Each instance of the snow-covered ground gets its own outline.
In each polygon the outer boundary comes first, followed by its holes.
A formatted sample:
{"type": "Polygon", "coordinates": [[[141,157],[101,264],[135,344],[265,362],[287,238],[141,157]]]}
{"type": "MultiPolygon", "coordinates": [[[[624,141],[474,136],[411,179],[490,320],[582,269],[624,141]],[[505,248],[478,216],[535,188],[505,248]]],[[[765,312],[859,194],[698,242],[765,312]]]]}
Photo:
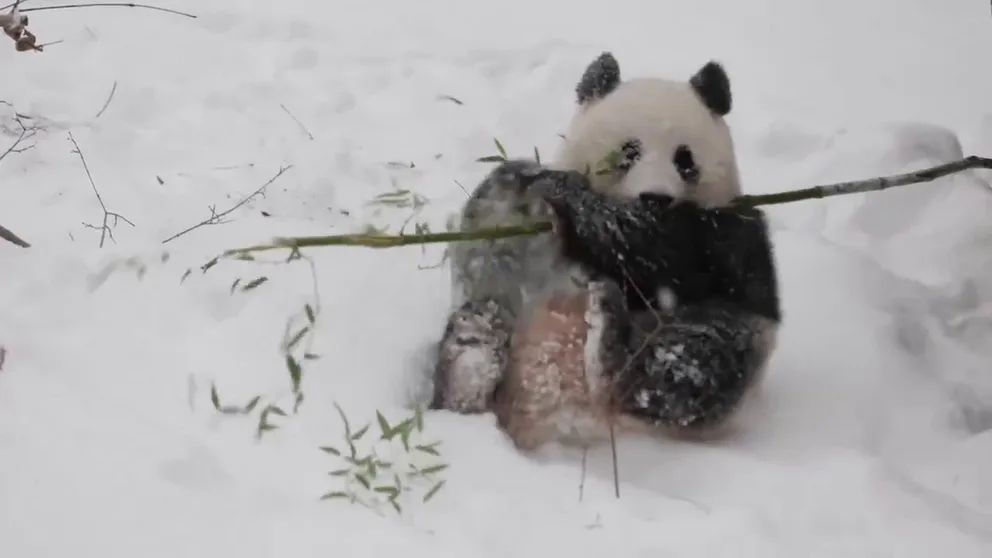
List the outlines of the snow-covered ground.
{"type": "MultiPolygon", "coordinates": [[[[320,497],[345,481],[327,472],[347,466],[319,446],[345,447],[336,401],[354,430],[371,421],[360,451],[377,436],[376,409],[391,423],[403,419],[420,347],[437,336],[448,304],[448,275],[438,246],[383,250],[344,247],[311,250],[319,299],[317,330],[299,346],[322,357],[302,361],[304,402],[294,415],[290,376],[280,346],[290,319],[298,330],[316,287],[306,261],[281,264],[223,261],[203,274],[198,267],[221,251],[284,236],[353,232],[371,224],[397,231],[413,210],[367,205],[377,195],[404,188],[429,200],[406,227],[422,220],[438,231],[487,167],[473,160],[493,153],[495,136],[515,155],[552,151],[572,107],[574,85],[586,63],[604,49],[616,53],[625,74],[688,75],[711,57],[725,62],[736,94],[732,118],[747,190],[760,193],[905,171],[973,154],[992,155],[992,12],[983,0],[698,0],[688,2],[618,0],[586,6],[559,0],[507,0],[494,4],[447,0],[282,0],[278,2],[163,0],[163,6],[197,13],[198,19],[125,8],[32,12],[30,27],[42,43],[63,39],[42,53],[19,53],[0,39],[4,76],[0,97],[40,128],[27,149],[0,160],[0,222],[33,244],[28,250],[0,241],[0,557],[143,557],[509,556],[864,557],[992,557],[992,175],[977,172],[879,194],[773,207],[786,324],[765,390],[733,439],[709,446],[624,439],[618,445],[621,498],[615,499],[609,449],[591,451],[580,502],[580,460],[573,451],[523,456],[495,429],[493,418],[428,414],[413,443],[441,441],[439,458],[414,451],[423,466],[444,462],[443,487],[425,503],[426,481],[402,499],[403,513],[320,497]],[[164,245],[161,241],[234,205],[286,165],[294,165],[258,197],[225,217],[230,222],[198,228],[164,245]],[[72,132],[108,211],[124,216],[100,249],[102,210],[68,134],[72,132]],[[224,406],[260,399],[250,416],[222,415],[211,406],[211,383],[224,406]],[[279,427],[256,438],[260,411],[271,403],[288,412],[265,421],[279,427]],[[107,267],[133,257],[146,268],[107,267]],[[240,288],[262,275],[269,281],[245,292],[240,288]]],[[[0,105],[1,153],[17,138],[12,109],[0,105]]]]}

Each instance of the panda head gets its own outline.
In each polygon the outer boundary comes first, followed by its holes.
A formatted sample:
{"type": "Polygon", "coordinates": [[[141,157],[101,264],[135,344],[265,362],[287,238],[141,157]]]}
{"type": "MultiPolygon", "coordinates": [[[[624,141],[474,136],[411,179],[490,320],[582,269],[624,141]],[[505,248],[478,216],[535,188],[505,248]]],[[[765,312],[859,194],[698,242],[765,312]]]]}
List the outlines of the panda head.
{"type": "Polygon", "coordinates": [[[589,65],[576,86],[578,108],[553,165],[557,169],[589,172],[593,186],[601,191],[620,196],[636,196],[644,192],[656,192],[694,201],[705,207],[724,206],[741,193],[734,144],[724,117],[730,112],[732,103],[729,79],[722,66],[711,60],[686,81],[647,77],[622,81],[618,61],[609,53],[603,53],[589,65]]]}

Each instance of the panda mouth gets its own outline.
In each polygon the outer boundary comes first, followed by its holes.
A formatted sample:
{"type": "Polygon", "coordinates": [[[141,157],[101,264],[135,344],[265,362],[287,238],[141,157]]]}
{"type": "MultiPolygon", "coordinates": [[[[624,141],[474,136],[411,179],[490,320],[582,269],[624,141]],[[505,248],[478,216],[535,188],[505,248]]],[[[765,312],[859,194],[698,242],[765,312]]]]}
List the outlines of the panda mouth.
{"type": "Polygon", "coordinates": [[[677,171],[681,179],[688,184],[694,185],[698,183],[700,176],[700,170],[695,166],[686,168],[678,167],[677,171]]]}

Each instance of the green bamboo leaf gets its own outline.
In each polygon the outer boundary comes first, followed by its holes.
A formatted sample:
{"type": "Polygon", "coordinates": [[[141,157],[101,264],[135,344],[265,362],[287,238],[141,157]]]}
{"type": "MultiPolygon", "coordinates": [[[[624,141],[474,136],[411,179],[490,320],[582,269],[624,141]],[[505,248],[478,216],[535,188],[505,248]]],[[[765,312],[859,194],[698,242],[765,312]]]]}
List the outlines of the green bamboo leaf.
{"type": "Polygon", "coordinates": [[[505,158],[497,155],[491,156],[486,156],[476,159],[476,162],[485,163],[494,163],[505,162],[506,160],[505,158]]]}
{"type": "Polygon", "coordinates": [[[287,416],[286,412],[279,407],[274,405],[270,405],[265,409],[270,413],[283,417],[287,416]]]}
{"type": "Polygon", "coordinates": [[[258,287],[268,281],[268,277],[262,276],[251,281],[245,285],[241,288],[242,292],[246,292],[254,289],[258,287]]]}
{"type": "Polygon", "coordinates": [[[216,388],[215,384],[211,383],[211,393],[210,395],[212,404],[217,411],[221,411],[221,406],[218,392],[216,388]]]}
{"type": "Polygon", "coordinates": [[[333,446],[322,446],[318,448],[324,452],[333,455],[341,457],[341,452],[333,446]]]}
{"type": "Polygon", "coordinates": [[[395,510],[396,512],[401,514],[402,512],[401,506],[394,500],[390,498],[389,502],[395,510]]]}
{"type": "Polygon", "coordinates": [[[292,391],[297,394],[300,390],[300,387],[302,375],[302,370],[299,364],[292,355],[286,354],[286,364],[290,375],[292,387],[292,391]]]}
{"type": "Polygon", "coordinates": [[[436,473],[444,470],[448,468],[448,464],[441,464],[437,465],[431,466],[420,470],[420,473],[424,475],[428,475],[436,473]]]}
{"type": "Polygon", "coordinates": [[[399,490],[392,486],[386,485],[381,486],[373,487],[373,491],[390,495],[391,497],[395,497],[399,495],[399,490]]]}
{"type": "Polygon", "coordinates": [[[355,441],[359,440],[366,434],[370,427],[370,425],[365,425],[356,432],[350,437],[350,440],[355,441]]]}
{"type": "Polygon", "coordinates": [[[315,324],[315,313],[313,309],[309,303],[304,305],[304,309],[308,320],[311,324],[315,324]]]}
{"type": "Polygon", "coordinates": [[[232,284],[230,288],[230,293],[233,294],[237,287],[240,283],[241,282],[241,278],[237,278],[232,284]]]}
{"type": "Polygon", "coordinates": [[[363,487],[367,489],[371,489],[371,484],[365,476],[361,474],[355,474],[354,477],[363,487]]]}
{"type": "Polygon", "coordinates": [[[330,492],[325,494],[320,497],[320,500],[338,499],[343,498],[348,498],[348,494],[344,492],[339,491],[330,492]]]}
{"type": "Polygon", "coordinates": [[[378,409],[376,412],[376,417],[381,433],[381,439],[388,439],[391,435],[392,430],[388,422],[378,409]]]}
{"type": "Polygon", "coordinates": [[[259,438],[264,433],[269,431],[276,430],[278,427],[275,425],[267,423],[262,423],[258,425],[258,430],[259,438]]]}
{"type": "Polygon", "coordinates": [[[414,407],[414,423],[418,433],[422,433],[424,428],[423,413],[419,404],[414,407]]]}
{"type": "Polygon", "coordinates": [[[291,351],[303,338],[310,330],[310,326],[305,326],[286,343],[286,350],[291,351]]]}
{"type": "Polygon", "coordinates": [[[423,453],[428,454],[434,456],[438,456],[441,454],[432,447],[424,445],[417,445],[414,449],[423,453]]]}
{"type": "Polygon", "coordinates": [[[192,272],[191,267],[184,272],[184,273],[181,278],[180,282],[181,284],[190,276],[192,272]]]}
{"type": "Polygon", "coordinates": [[[423,500],[425,503],[435,496],[434,495],[443,487],[446,481],[442,480],[437,483],[424,495],[423,500]]]}
{"type": "Polygon", "coordinates": [[[496,138],[494,138],[494,142],[500,154],[504,159],[504,160],[508,158],[508,156],[506,151],[500,141],[496,138]]]}
{"type": "Polygon", "coordinates": [[[262,396],[256,396],[248,402],[244,408],[244,413],[248,413],[252,412],[259,402],[262,396]]]}
{"type": "Polygon", "coordinates": [[[328,475],[331,476],[345,476],[351,473],[351,469],[337,469],[339,470],[334,470],[329,472],[328,475]]]}

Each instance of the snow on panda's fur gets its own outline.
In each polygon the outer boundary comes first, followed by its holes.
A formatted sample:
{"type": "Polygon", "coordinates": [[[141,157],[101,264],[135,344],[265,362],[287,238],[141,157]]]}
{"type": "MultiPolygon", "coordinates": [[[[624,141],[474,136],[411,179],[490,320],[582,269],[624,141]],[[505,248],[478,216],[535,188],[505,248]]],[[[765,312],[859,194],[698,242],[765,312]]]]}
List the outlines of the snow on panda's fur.
{"type": "Polygon", "coordinates": [[[432,408],[467,413],[495,411],[500,425],[520,448],[532,449],[552,440],[588,445],[609,435],[609,421],[620,428],[655,429],[678,436],[700,436],[725,426],[750,390],[759,383],[775,342],[780,316],[776,271],[763,212],[729,204],[741,192],[732,138],[723,118],[731,109],[730,81],[721,66],[710,61],[687,81],[646,78],[621,81],[618,62],[606,52],[589,65],[576,87],[578,108],[560,152],[549,167],[518,159],[500,164],[478,185],[462,211],[462,230],[553,220],[554,234],[457,243],[450,247],[455,306],[437,348],[432,408]]]}

